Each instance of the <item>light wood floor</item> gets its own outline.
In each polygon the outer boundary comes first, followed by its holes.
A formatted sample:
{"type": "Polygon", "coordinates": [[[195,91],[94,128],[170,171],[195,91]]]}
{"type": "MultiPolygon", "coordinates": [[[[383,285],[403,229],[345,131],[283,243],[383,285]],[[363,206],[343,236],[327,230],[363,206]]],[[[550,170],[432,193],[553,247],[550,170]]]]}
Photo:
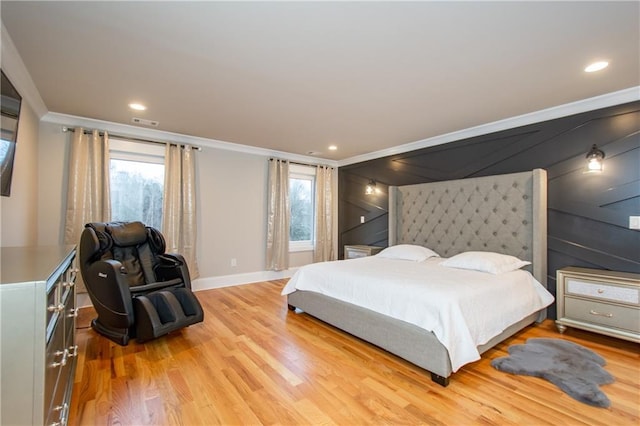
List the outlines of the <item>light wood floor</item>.
{"type": "Polygon", "coordinates": [[[68,425],[175,425],[234,425],[265,424],[278,425],[325,424],[353,425],[364,424],[449,424],[540,425],[544,424],[637,425],[640,421],[640,345],[572,329],[562,336],[557,333],[551,321],[529,328],[484,354],[482,360],[466,366],[453,376],[449,386],[444,388],[432,382],[428,373],[400,359],[306,315],[288,311],[285,298],[278,295],[285,282],[281,280],[198,292],[197,296],[205,309],[205,322],[145,344],[131,343],[123,348],[87,329],[78,330],[79,356],[68,425]],[[607,360],[606,369],[617,378],[615,383],[601,387],[613,402],[609,409],[593,408],[574,400],[549,383],[539,378],[507,375],[492,368],[489,360],[505,355],[508,345],[524,342],[529,337],[557,337],[579,343],[597,352],[607,360]]]}

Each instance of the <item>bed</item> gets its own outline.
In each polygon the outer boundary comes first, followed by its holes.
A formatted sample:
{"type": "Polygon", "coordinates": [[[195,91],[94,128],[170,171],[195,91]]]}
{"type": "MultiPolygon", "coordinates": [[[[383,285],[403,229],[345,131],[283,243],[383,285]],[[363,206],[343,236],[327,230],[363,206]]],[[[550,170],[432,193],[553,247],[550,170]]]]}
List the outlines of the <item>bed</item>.
{"type": "MultiPolygon", "coordinates": [[[[453,258],[467,252],[490,252],[514,256],[531,264],[523,267],[542,287],[546,287],[546,171],[539,169],[527,172],[395,187],[389,187],[389,246],[415,246],[429,248],[444,258],[453,258]]],[[[430,372],[432,380],[444,386],[448,385],[451,376],[461,365],[465,358],[450,354],[451,342],[442,343],[434,332],[405,319],[399,319],[366,307],[366,303],[332,296],[321,291],[300,289],[301,277],[319,268],[346,269],[353,267],[392,269],[392,266],[356,265],[356,261],[363,262],[378,262],[390,260],[365,258],[308,265],[298,270],[284,289],[290,309],[302,311],[394,354],[430,372]]],[[[529,325],[546,317],[546,309],[542,307],[522,317],[500,326],[500,331],[489,338],[484,337],[474,349],[480,354],[529,325]]],[[[324,280],[330,285],[332,281],[348,283],[350,279],[335,275],[333,279],[324,280]]],[[[426,268],[441,263],[436,257],[423,262],[426,268]]],[[[370,282],[378,280],[371,275],[370,282]]],[[[402,281],[396,276],[393,281],[402,281]]]]}

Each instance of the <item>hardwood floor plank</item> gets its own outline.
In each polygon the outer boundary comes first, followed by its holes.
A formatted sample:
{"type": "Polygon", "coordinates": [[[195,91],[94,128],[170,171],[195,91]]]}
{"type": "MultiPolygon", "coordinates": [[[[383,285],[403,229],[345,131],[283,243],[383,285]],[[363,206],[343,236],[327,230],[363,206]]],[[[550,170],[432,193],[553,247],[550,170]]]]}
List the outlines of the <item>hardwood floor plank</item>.
{"type": "MultiPolygon", "coordinates": [[[[120,347],[89,329],[78,329],[78,362],[68,425],[259,425],[357,425],[361,424],[498,425],[637,425],[640,421],[640,345],[573,329],[562,335],[557,332],[552,321],[528,328],[486,352],[480,361],[465,366],[452,377],[450,386],[444,388],[432,382],[429,373],[380,349],[305,314],[288,311],[285,298],[280,295],[285,279],[195,293],[205,309],[205,321],[159,339],[142,344],[132,341],[127,347],[120,347]],[[509,345],[523,343],[531,337],[551,337],[572,341],[594,350],[607,360],[606,368],[617,380],[601,388],[613,402],[609,409],[594,408],[574,400],[553,385],[539,378],[512,375],[497,371],[490,364],[492,359],[507,355],[509,345]]],[[[90,321],[90,313],[82,312],[85,324],[90,321]]]]}
{"type": "Polygon", "coordinates": [[[296,411],[300,413],[305,419],[305,423],[317,425],[335,425],[336,423],[312,402],[306,399],[301,400],[294,403],[296,411]]]}

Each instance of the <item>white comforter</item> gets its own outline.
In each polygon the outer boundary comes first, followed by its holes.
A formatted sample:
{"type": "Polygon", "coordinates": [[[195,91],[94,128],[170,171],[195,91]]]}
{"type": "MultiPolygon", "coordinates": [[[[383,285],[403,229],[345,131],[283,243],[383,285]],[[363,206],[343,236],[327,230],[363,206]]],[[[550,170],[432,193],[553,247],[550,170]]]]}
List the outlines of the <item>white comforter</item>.
{"type": "Polygon", "coordinates": [[[476,346],[484,344],[514,323],[551,304],[554,298],[528,271],[520,270],[498,275],[468,270],[457,269],[440,266],[441,258],[433,258],[418,262],[372,256],[356,259],[318,263],[307,265],[298,270],[283,289],[283,296],[298,290],[316,292],[399,319],[431,331],[448,350],[454,372],[467,363],[481,359],[476,346]]]}

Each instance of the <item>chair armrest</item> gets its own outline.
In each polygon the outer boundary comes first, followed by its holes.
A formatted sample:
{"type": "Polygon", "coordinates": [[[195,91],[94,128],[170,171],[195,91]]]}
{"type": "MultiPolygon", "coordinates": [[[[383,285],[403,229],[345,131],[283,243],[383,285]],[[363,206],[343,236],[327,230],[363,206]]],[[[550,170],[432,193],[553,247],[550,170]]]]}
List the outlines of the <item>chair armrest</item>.
{"type": "Polygon", "coordinates": [[[191,289],[191,282],[190,275],[186,261],[182,255],[175,253],[166,253],[158,256],[159,263],[157,265],[155,269],[156,276],[159,281],[167,281],[179,278],[184,282],[186,288],[191,289]]]}
{"type": "Polygon", "coordinates": [[[134,322],[134,313],[131,294],[125,275],[121,271],[122,265],[119,261],[113,260],[101,260],[93,263],[87,270],[87,276],[83,276],[84,282],[94,307],[100,316],[106,316],[112,318],[114,327],[129,328],[134,322]]]}

